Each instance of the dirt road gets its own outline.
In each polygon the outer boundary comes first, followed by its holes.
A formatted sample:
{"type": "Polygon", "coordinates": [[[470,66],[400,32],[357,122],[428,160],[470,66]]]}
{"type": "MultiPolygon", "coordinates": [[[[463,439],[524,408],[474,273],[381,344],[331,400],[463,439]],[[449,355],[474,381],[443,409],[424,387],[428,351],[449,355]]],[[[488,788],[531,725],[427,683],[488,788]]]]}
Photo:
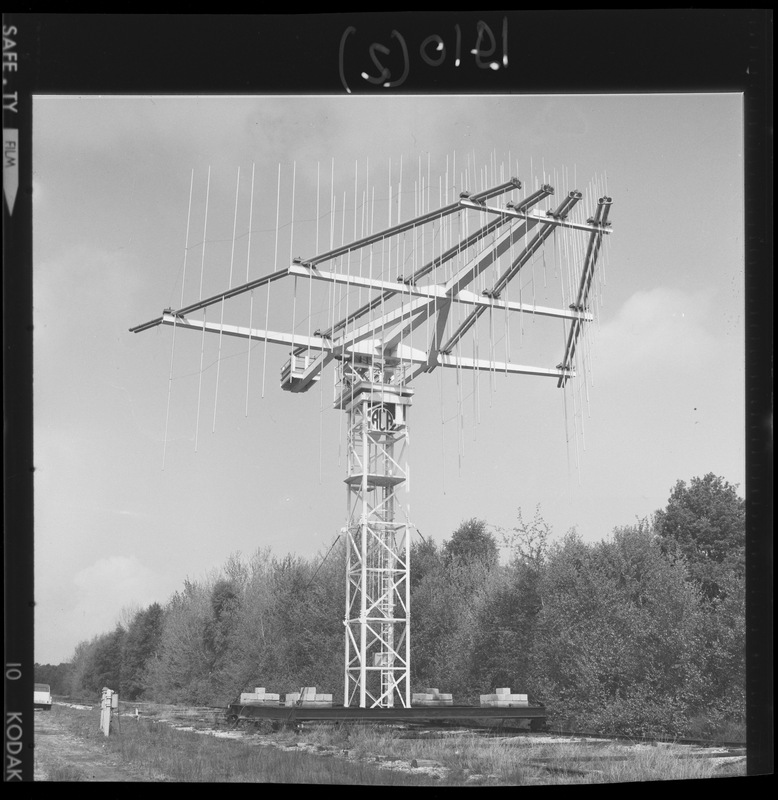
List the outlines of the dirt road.
{"type": "Polygon", "coordinates": [[[81,738],[68,731],[57,714],[55,705],[51,711],[35,711],[35,740],[34,781],[138,782],[149,779],[134,773],[116,759],[97,739],[91,740],[81,738]]]}

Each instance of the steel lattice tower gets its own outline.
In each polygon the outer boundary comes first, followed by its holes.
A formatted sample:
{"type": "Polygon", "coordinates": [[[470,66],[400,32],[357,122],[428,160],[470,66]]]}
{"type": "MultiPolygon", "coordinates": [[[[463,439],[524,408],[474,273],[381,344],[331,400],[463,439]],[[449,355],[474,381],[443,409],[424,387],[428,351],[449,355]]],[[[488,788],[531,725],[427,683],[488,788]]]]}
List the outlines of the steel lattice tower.
{"type": "Polygon", "coordinates": [[[366,358],[341,366],[341,393],[336,405],[347,413],[348,470],[346,480],[348,496],[346,612],[344,622],[346,629],[344,705],[350,705],[357,698],[359,706],[410,706],[410,591],[409,576],[410,530],[401,495],[407,478],[406,447],[408,438],[407,413],[410,407],[412,391],[393,381],[400,378],[400,370],[385,363],[375,366],[366,358]]]}

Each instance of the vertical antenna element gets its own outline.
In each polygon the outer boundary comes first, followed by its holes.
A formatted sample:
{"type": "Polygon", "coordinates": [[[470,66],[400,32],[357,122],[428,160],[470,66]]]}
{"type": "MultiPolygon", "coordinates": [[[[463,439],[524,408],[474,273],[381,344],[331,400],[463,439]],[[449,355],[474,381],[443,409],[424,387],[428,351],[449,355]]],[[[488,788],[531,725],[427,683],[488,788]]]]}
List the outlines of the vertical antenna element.
{"type": "MultiPolygon", "coordinates": [[[[202,386],[203,362],[204,356],[206,310],[204,306],[203,311],[203,323],[199,372],[198,395],[195,440],[195,452],[197,452],[198,444],[202,386]]],[[[204,225],[199,294],[199,300],[202,300],[202,295],[207,229],[207,224],[210,188],[210,179],[211,169],[209,164],[208,173],[204,219],[204,225]]]]}
{"type": "MultiPolygon", "coordinates": [[[[217,361],[217,371],[215,385],[214,407],[212,427],[212,432],[215,432],[218,398],[223,333],[224,317],[224,308],[225,300],[222,299],[221,304],[219,337],[217,361]]],[[[240,168],[238,168],[237,174],[235,200],[230,265],[228,288],[232,289],[235,244],[240,180],[240,168]]]]}
{"type": "MultiPolygon", "coordinates": [[[[168,389],[163,446],[162,469],[165,467],[171,397],[172,393],[173,371],[173,363],[175,348],[175,340],[176,326],[174,323],[171,350],[168,389]]],[[[186,267],[188,254],[192,199],[194,170],[192,168],[190,176],[190,183],[187,220],[184,254],[182,277],[180,307],[184,306],[184,293],[186,274],[186,267]]]]}
{"type": "MultiPolygon", "coordinates": [[[[253,324],[254,293],[252,289],[250,296],[249,329],[247,356],[246,393],[245,416],[248,416],[249,393],[252,344],[251,332],[253,324]]],[[[246,268],[246,283],[249,283],[249,276],[252,232],[253,216],[254,194],[255,165],[253,162],[252,167],[251,196],[250,201],[249,226],[246,268]]]]}
{"type": "MultiPolygon", "coordinates": [[[[278,166],[277,183],[276,214],[275,233],[274,256],[274,273],[277,269],[279,224],[280,202],[280,190],[281,166],[279,162],[278,166]]],[[[265,381],[267,354],[267,335],[266,333],[264,343],[262,385],[261,397],[264,398],[265,390],[265,381]]],[[[268,328],[270,300],[270,285],[268,285],[266,303],[265,328],[268,328]]]]}

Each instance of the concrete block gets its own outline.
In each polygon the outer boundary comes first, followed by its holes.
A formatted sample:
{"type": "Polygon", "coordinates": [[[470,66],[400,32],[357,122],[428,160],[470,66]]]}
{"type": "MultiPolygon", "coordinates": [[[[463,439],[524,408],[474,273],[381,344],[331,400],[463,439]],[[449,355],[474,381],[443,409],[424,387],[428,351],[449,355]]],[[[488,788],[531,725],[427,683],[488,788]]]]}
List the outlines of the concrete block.
{"type": "Polygon", "coordinates": [[[299,702],[301,706],[310,707],[331,707],[333,703],[332,694],[326,694],[322,693],[318,694],[314,693],[307,696],[304,693],[296,692],[286,694],[284,700],[284,706],[290,706],[295,705],[299,702]]]}
{"type": "Polygon", "coordinates": [[[258,695],[261,695],[265,693],[265,688],[263,687],[257,687],[259,688],[255,688],[254,693],[258,695]]]}
{"type": "Polygon", "coordinates": [[[242,693],[240,696],[240,703],[246,703],[276,705],[279,703],[280,697],[278,694],[267,693],[262,695],[254,693],[242,693]]]}
{"type": "Polygon", "coordinates": [[[511,692],[509,687],[505,688],[498,688],[495,690],[496,694],[500,695],[504,695],[512,693],[511,692]]]}
{"type": "Polygon", "coordinates": [[[529,705],[528,700],[518,700],[510,699],[510,696],[501,696],[501,699],[493,699],[481,700],[481,706],[488,707],[528,707],[529,705]]]}

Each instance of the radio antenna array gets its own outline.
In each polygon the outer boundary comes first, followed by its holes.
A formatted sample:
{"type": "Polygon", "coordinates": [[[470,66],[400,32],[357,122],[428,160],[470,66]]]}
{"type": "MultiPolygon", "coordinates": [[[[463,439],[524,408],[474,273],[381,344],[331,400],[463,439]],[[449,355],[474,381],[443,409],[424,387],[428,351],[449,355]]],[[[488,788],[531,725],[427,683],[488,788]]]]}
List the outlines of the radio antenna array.
{"type": "Polygon", "coordinates": [[[219,335],[290,347],[290,358],[281,371],[281,388],[292,393],[308,392],[331,361],[336,368],[334,407],[346,412],[348,517],[345,623],[344,705],[366,707],[410,706],[410,533],[413,527],[403,497],[408,484],[408,420],[414,392],[411,384],[420,376],[440,368],[497,372],[553,378],[561,388],[574,376],[578,345],[584,326],[595,318],[590,307],[595,270],[604,237],[610,233],[611,197],[600,197],[591,216],[577,223],[570,216],[584,195],[574,190],[554,202],[555,189],[546,183],[521,199],[522,182],[515,177],[485,190],[461,193],[457,199],[434,210],[423,210],[423,191],[412,219],[398,221],[380,230],[304,258],[185,306],[165,309],[160,316],[129,330],[136,333],[161,325],[219,335]],[[498,312],[561,319],[566,331],[561,361],[555,366],[528,366],[494,358],[463,355],[462,344],[467,333],[474,337],[478,318],[498,312]],[[566,308],[545,307],[508,297],[508,287],[559,230],[578,238],[579,265],[569,279],[570,305],[566,308]],[[289,331],[224,323],[224,302],[252,292],[271,284],[294,282],[293,321],[289,331]],[[300,280],[329,287],[328,324],[305,334],[295,331],[297,287],[300,280]],[[220,321],[206,321],[206,309],[221,303],[220,321]],[[337,291],[346,292],[345,312],[334,300],[337,291]],[[369,298],[348,307],[355,289],[369,298]],[[478,223],[471,232],[467,220],[476,217],[478,223]],[[540,203],[551,203],[551,209],[539,210],[540,203]],[[379,258],[383,269],[372,268],[379,258]],[[432,255],[425,261],[425,246],[432,255]],[[356,275],[352,260],[360,266],[356,275]]]}

